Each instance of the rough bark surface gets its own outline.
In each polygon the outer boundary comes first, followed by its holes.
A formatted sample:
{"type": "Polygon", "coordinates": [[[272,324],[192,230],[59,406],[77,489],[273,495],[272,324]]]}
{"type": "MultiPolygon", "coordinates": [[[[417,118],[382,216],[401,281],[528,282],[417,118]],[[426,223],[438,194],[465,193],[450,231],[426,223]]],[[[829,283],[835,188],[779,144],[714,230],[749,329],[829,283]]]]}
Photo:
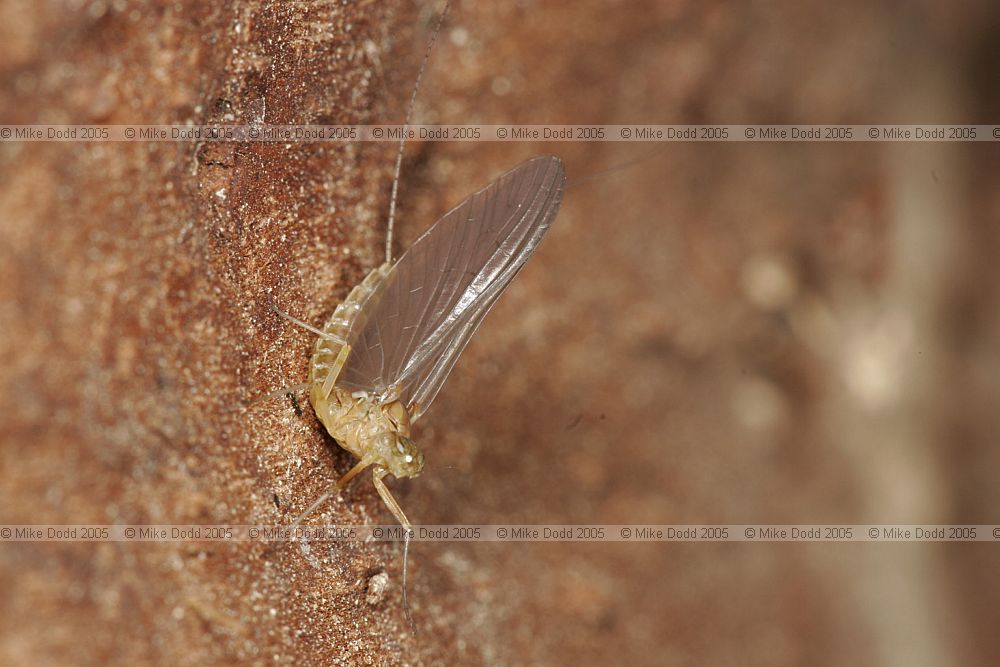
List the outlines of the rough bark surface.
{"type": "MultiPolygon", "coordinates": [[[[997,316],[997,150],[990,144],[674,144],[630,167],[584,181],[586,176],[647,154],[639,144],[424,143],[410,146],[401,187],[400,249],[445,210],[526,156],[554,151],[568,163],[571,190],[550,236],[482,327],[415,436],[429,458],[425,475],[393,486],[415,523],[998,523],[995,479],[1000,328],[997,316]]],[[[380,258],[394,147],[387,144],[0,143],[0,523],[286,524],[354,462],[323,432],[304,400],[300,416],[287,401],[248,402],[304,378],[313,338],[272,314],[269,298],[304,320],[319,323],[380,258]]],[[[992,545],[418,543],[411,551],[410,596],[419,633],[408,631],[402,614],[399,545],[335,543],[306,557],[292,544],[0,543],[0,662],[7,664],[991,664],[998,586],[979,577],[996,559],[992,545]]],[[[913,3],[893,11],[863,2],[769,5],[595,1],[456,4],[431,62],[415,120],[448,123],[995,122],[1000,110],[995,84],[998,15],[989,2],[913,3]]],[[[400,121],[436,8],[365,2],[37,2],[0,1],[0,123],[360,123],[400,121]]],[[[392,523],[365,475],[315,517],[338,523],[392,523]]]]}

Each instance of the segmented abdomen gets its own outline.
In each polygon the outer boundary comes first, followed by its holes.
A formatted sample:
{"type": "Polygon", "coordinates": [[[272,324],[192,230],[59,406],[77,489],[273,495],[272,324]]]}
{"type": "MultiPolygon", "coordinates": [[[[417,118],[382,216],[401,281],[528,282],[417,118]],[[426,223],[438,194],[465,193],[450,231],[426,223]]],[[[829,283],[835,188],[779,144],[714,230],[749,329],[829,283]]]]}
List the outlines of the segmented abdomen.
{"type": "Polygon", "coordinates": [[[337,421],[341,410],[339,401],[331,400],[334,385],[347,356],[346,342],[362,306],[388,274],[391,266],[387,263],[371,271],[361,283],[357,285],[337,308],[322,329],[328,336],[318,337],[309,370],[310,397],[317,416],[331,434],[337,437],[337,421]]]}

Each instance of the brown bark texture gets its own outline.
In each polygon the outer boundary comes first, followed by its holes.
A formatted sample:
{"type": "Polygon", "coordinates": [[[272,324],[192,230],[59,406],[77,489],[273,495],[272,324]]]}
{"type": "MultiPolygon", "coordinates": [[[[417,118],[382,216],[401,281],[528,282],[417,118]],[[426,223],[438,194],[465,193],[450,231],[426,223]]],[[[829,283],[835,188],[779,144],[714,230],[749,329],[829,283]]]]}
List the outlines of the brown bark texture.
{"type": "MultiPolygon", "coordinates": [[[[414,142],[407,146],[401,186],[397,252],[465,196],[528,156],[554,152],[566,161],[570,187],[551,233],[485,322],[414,435],[428,460],[422,477],[390,483],[410,519],[419,524],[983,524],[998,521],[1000,205],[996,143],[780,143],[414,142]]],[[[275,316],[268,301],[318,325],[381,258],[395,146],[387,143],[2,142],[0,162],[0,524],[287,524],[355,461],[323,431],[305,400],[252,400],[305,378],[314,337],[275,316]]],[[[899,665],[995,664],[999,601],[994,544],[415,542],[410,551],[409,592],[417,633],[407,627],[402,610],[400,543],[313,543],[310,556],[286,542],[52,542],[0,542],[0,662],[6,665],[74,664],[899,665]]],[[[431,58],[413,120],[428,123],[988,123],[1000,120],[997,73],[1000,12],[988,1],[891,3],[530,1],[455,3],[431,58]]],[[[0,124],[400,123],[439,6],[423,2],[2,0],[0,4],[0,124]]],[[[366,474],[312,517],[312,523],[392,524],[366,474]]]]}

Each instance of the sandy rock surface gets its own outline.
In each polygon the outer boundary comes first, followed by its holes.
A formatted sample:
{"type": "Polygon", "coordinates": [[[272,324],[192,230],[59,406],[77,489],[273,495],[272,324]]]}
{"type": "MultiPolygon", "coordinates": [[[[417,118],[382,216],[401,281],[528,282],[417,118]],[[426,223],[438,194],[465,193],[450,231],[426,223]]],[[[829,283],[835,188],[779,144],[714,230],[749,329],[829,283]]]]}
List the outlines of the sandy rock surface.
{"type": "MultiPolygon", "coordinates": [[[[413,522],[425,524],[712,524],[985,523],[996,520],[998,313],[997,149],[991,144],[721,143],[634,143],[412,143],[403,166],[398,251],[447,209],[525,157],[556,152],[567,164],[570,188],[552,233],[489,317],[414,435],[429,461],[424,476],[391,484],[413,522]]],[[[325,434],[306,403],[250,401],[305,378],[313,337],[276,317],[267,299],[318,325],[381,258],[394,146],[379,143],[1,142],[0,176],[0,524],[287,524],[354,461],[325,434]]],[[[415,543],[410,554],[410,598],[418,633],[409,632],[402,611],[400,546],[387,542],[314,545],[308,559],[291,544],[165,542],[137,543],[0,543],[0,662],[7,664],[498,664],[991,665],[997,597],[991,544],[415,543]]],[[[894,11],[864,3],[779,3],[768,8],[692,2],[456,2],[431,60],[414,120],[429,123],[996,123],[996,8],[989,3],[911,3],[894,11]]],[[[0,2],[0,123],[373,123],[401,121],[436,8],[408,3],[37,2],[0,2]]],[[[393,523],[365,475],[311,520],[345,524],[393,523]]]]}

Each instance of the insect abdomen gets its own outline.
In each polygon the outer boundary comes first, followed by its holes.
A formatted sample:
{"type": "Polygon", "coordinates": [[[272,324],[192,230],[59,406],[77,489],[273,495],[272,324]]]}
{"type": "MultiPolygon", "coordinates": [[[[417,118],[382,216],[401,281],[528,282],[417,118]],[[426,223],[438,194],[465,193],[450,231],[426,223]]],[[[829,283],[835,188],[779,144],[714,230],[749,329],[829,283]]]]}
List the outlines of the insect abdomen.
{"type": "Polygon", "coordinates": [[[390,268],[387,263],[370,272],[361,283],[357,285],[337,308],[321,330],[329,336],[318,337],[309,370],[310,397],[317,415],[320,420],[335,437],[335,424],[340,413],[331,402],[331,395],[334,385],[347,356],[345,346],[341,341],[347,341],[351,330],[363,305],[386,276],[390,268]]]}

